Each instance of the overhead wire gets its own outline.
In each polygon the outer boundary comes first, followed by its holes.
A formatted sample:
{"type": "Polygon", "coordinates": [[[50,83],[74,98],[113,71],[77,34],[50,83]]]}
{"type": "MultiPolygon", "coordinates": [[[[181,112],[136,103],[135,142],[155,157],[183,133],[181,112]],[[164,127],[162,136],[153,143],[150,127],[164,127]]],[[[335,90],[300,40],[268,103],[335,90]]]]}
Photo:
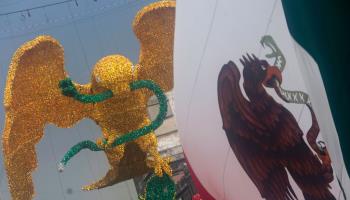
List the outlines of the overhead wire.
{"type": "Polygon", "coordinates": [[[57,5],[66,3],[74,1],[77,1],[75,0],[67,0],[63,1],[57,2],[54,3],[46,4],[39,6],[23,9],[12,11],[10,12],[0,13],[0,16],[4,16],[12,14],[19,13],[27,11],[36,10],[34,9],[39,9],[47,7],[49,7],[57,5]]]}

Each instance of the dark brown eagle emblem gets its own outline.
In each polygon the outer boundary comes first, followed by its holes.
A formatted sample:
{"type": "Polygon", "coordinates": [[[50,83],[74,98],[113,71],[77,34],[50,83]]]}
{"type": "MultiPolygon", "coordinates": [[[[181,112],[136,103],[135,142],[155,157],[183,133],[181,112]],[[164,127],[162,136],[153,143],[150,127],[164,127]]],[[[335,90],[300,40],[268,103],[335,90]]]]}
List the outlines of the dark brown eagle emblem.
{"type": "Polygon", "coordinates": [[[241,74],[235,63],[231,61],[223,66],[218,76],[218,100],[224,128],[231,147],[242,167],[260,192],[261,196],[267,200],[291,200],[298,199],[287,177],[289,173],[303,193],[305,200],[336,200],[330,190],[330,184],[334,178],[330,159],[324,142],[315,142],[320,130],[307,93],[299,91],[289,91],[281,88],[282,78],[282,71],[286,63],[284,56],[270,36],[265,36],[261,43],[270,47],[274,51],[268,56],[277,58],[275,63],[271,65],[265,60],[260,59],[253,55],[244,55],[240,61],[243,66],[243,86],[247,99],[242,93],[239,83],[241,74]],[[264,87],[274,88],[277,94],[284,100],[291,103],[303,103],[308,107],[311,114],[312,124],[306,135],[306,142],[303,138],[303,133],[292,113],[282,105],[275,101],[268,93],[264,87]],[[317,154],[315,156],[313,149],[317,154]]]}

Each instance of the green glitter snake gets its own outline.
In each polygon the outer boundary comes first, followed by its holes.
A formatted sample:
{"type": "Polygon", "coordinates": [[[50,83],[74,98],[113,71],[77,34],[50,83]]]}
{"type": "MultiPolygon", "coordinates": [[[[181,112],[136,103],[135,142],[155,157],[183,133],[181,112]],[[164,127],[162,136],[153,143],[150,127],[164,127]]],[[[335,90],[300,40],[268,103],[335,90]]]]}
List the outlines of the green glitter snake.
{"type": "MultiPolygon", "coordinates": [[[[140,81],[135,81],[130,84],[131,91],[138,90],[136,89],[146,88],[152,91],[156,96],[159,102],[160,108],[159,112],[155,120],[148,125],[123,135],[115,140],[109,148],[113,148],[119,145],[129,142],[147,134],[155,130],[160,127],[164,120],[166,116],[167,112],[167,98],[160,87],[157,84],[150,80],[138,80],[140,81]]],[[[64,95],[69,96],[84,103],[93,103],[100,102],[107,99],[112,97],[113,93],[109,90],[104,92],[100,94],[92,95],[79,94],[70,79],[65,79],[60,81],[59,85],[64,95]]],[[[100,147],[94,142],[89,140],[85,140],[75,145],[65,154],[63,158],[60,162],[60,170],[62,171],[65,166],[67,165],[68,161],[82,150],[84,149],[88,149],[92,151],[104,151],[105,149],[100,147]]]]}
{"type": "MultiPolygon", "coordinates": [[[[146,88],[152,91],[157,97],[160,107],[159,112],[155,120],[148,125],[123,135],[115,140],[109,148],[113,148],[119,145],[129,142],[147,134],[155,130],[162,125],[167,114],[167,98],[161,88],[156,83],[151,80],[140,80],[130,83],[131,92],[132,91],[143,88],[146,88]]],[[[165,174],[162,177],[154,176],[147,182],[145,197],[141,197],[142,199],[151,200],[159,199],[164,200],[174,200],[176,190],[175,185],[169,176],[165,174]]],[[[112,97],[113,96],[113,92],[109,90],[99,94],[93,95],[80,94],[75,87],[70,79],[66,78],[58,83],[63,95],[71,97],[83,103],[95,103],[103,101],[112,97]]],[[[79,153],[82,149],[88,149],[92,151],[104,151],[105,149],[98,146],[95,142],[89,140],[85,140],[80,142],[69,149],[59,163],[59,170],[61,173],[69,161],[69,160],[79,153]]]]}

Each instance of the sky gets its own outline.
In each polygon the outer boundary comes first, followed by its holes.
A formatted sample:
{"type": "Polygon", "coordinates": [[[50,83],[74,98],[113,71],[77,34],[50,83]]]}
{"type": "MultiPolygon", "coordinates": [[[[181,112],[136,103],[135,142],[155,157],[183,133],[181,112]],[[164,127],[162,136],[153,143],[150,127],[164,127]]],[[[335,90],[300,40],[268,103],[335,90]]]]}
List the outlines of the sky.
{"type": "MultiPolygon", "coordinates": [[[[132,31],[132,20],[139,9],[153,1],[154,0],[79,0],[53,6],[5,15],[1,14],[19,10],[23,10],[51,3],[59,2],[59,0],[34,0],[18,1],[2,0],[0,4],[0,89],[2,97],[4,90],[8,68],[12,56],[16,49],[25,42],[43,34],[52,36],[58,40],[64,48],[65,54],[65,68],[72,79],[77,82],[83,84],[89,82],[92,68],[99,59],[109,54],[123,54],[136,64],[139,53],[139,44],[132,31]]],[[[82,140],[89,139],[94,140],[101,136],[99,128],[92,120],[84,119],[71,129],[61,129],[51,125],[46,126],[44,137],[36,147],[39,166],[33,175],[36,192],[35,200],[81,200],[108,200],[112,199],[137,200],[137,195],[132,181],[127,181],[99,191],[85,192],[80,190],[81,186],[91,183],[105,175],[108,169],[107,160],[103,154],[84,151],[75,157],[62,174],[58,173],[56,165],[67,150],[73,145],[82,140]]],[[[10,200],[2,157],[2,152],[0,152],[0,200],[10,200]]],[[[0,134],[3,130],[4,114],[4,108],[0,105],[0,134]]]]}

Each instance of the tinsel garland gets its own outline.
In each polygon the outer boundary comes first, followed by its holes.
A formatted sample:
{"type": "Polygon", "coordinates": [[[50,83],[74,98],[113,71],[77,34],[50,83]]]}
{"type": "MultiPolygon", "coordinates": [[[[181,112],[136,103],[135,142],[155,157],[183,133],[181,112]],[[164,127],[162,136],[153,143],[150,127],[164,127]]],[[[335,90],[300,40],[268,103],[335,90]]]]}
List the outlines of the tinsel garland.
{"type": "Polygon", "coordinates": [[[78,92],[70,78],[65,78],[67,79],[62,80],[59,82],[59,86],[61,89],[63,95],[67,96],[72,97],[77,100],[83,103],[95,103],[103,101],[112,97],[114,95],[113,94],[111,90],[107,90],[99,94],[91,95],[85,94],[81,94],[78,92]]]}
{"type": "MultiPolygon", "coordinates": [[[[140,81],[135,81],[130,84],[131,91],[138,90],[136,89],[146,88],[152,91],[156,96],[160,105],[159,112],[155,120],[148,125],[136,130],[130,132],[123,135],[115,140],[108,148],[113,148],[121,144],[129,142],[147,134],[155,130],[162,125],[167,113],[167,97],[159,86],[151,80],[138,80],[140,81]]],[[[173,200],[175,197],[176,188],[174,183],[168,175],[164,174],[162,177],[154,176],[154,174],[147,183],[145,197],[141,197],[141,199],[150,200],[173,200]]],[[[100,94],[94,95],[89,95],[79,94],[79,93],[74,86],[71,80],[67,78],[61,81],[60,81],[59,85],[64,95],[72,97],[75,99],[84,103],[94,103],[102,101],[107,99],[113,96],[113,93],[110,91],[106,91],[100,94]]],[[[62,171],[67,164],[69,160],[77,154],[84,149],[88,149],[92,151],[103,151],[107,149],[99,147],[95,142],[88,140],[84,141],[80,142],[69,149],[62,159],[59,164],[59,170],[62,171]]]]}

